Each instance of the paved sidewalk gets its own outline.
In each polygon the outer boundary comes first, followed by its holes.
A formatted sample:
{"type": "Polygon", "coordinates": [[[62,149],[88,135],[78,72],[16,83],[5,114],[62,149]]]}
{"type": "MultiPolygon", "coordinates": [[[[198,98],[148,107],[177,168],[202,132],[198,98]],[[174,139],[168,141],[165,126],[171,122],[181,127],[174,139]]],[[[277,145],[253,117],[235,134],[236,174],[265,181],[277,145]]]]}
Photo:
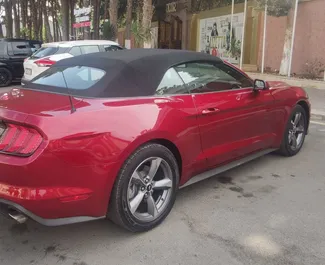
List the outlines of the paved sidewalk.
{"type": "Polygon", "coordinates": [[[312,106],[312,119],[318,121],[325,121],[325,81],[317,81],[305,79],[291,78],[274,75],[268,74],[252,73],[248,73],[250,77],[256,79],[260,79],[268,81],[282,81],[294,86],[300,86],[304,88],[307,92],[310,98],[312,106]]]}

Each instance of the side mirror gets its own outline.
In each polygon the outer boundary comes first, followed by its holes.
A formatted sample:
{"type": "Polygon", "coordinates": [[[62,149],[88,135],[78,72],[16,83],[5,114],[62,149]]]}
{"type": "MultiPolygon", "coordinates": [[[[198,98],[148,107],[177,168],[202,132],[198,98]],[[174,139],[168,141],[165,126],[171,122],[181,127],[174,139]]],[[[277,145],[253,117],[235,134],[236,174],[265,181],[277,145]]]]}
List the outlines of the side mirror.
{"type": "Polygon", "coordinates": [[[268,88],[267,82],[263,81],[265,80],[255,79],[254,82],[254,91],[269,89],[268,88]]]}

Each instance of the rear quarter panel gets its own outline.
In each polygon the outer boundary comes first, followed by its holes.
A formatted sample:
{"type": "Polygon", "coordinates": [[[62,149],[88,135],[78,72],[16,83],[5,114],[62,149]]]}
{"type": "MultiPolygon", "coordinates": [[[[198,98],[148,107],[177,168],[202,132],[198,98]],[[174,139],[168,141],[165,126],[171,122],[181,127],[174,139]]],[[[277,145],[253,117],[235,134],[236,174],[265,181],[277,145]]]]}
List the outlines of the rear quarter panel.
{"type": "Polygon", "coordinates": [[[182,158],[182,175],[181,184],[187,180],[198,168],[205,166],[205,159],[201,162],[201,145],[199,131],[197,124],[196,110],[191,95],[171,97],[169,101],[164,98],[143,98],[123,100],[75,99],[76,112],[68,114],[66,110],[56,110],[38,115],[30,115],[26,122],[38,127],[46,134],[48,142],[47,147],[35,162],[29,165],[30,172],[35,172],[39,169],[34,181],[28,182],[37,186],[48,185],[58,186],[63,185],[74,187],[87,188],[94,191],[92,213],[94,215],[101,215],[106,213],[109,196],[119,171],[125,161],[138,147],[147,142],[159,139],[164,139],[173,143],[178,149],[182,158]]]}
{"type": "Polygon", "coordinates": [[[124,162],[135,149],[144,143],[157,139],[164,139],[173,143],[178,149],[182,157],[183,167],[191,164],[201,152],[201,147],[199,131],[197,124],[197,112],[192,99],[192,95],[185,95],[166,98],[143,98],[124,100],[109,100],[111,101],[100,100],[84,99],[82,103],[85,107],[77,108],[76,119],[79,114],[87,123],[87,127],[93,129],[93,133],[102,133],[108,137],[111,141],[109,155],[111,161],[119,161],[124,162]]]}

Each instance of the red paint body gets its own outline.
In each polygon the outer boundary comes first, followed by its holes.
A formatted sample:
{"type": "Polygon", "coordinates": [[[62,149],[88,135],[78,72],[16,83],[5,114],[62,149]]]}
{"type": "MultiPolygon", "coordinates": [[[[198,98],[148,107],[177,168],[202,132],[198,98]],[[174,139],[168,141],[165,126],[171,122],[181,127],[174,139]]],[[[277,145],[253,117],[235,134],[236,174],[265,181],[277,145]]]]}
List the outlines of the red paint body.
{"type": "Polygon", "coordinates": [[[21,89],[16,89],[0,97],[0,116],[3,120],[35,127],[45,139],[35,153],[29,157],[18,157],[0,153],[0,199],[16,203],[41,218],[48,219],[82,216],[100,217],[106,215],[110,194],[116,177],[120,168],[129,155],[144,143],[152,141],[170,142],[178,149],[181,159],[181,185],[197,174],[263,149],[279,147],[281,142],[286,122],[293,107],[299,102],[310,108],[308,97],[303,89],[276,82],[269,82],[270,89],[256,92],[251,89],[245,89],[205,94],[119,99],[90,99],[72,98],[77,112],[72,113],[68,96],[21,89]],[[209,115],[202,115],[202,111],[211,110],[209,115]]]}

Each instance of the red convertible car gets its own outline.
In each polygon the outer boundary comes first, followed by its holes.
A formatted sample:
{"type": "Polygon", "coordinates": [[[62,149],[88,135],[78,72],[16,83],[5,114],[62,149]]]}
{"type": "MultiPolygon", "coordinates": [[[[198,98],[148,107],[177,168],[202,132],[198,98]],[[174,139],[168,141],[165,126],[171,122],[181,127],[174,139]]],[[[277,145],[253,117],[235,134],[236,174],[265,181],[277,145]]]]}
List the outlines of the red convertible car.
{"type": "Polygon", "coordinates": [[[172,209],[179,188],[212,176],[268,153],[276,151],[285,156],[295,156],[301,149],[308,131],[310,112],[308,96],[302,88],[289,86],[285,83],[254,80],[240,70],[218,58],[202,53],[186,51],[146,49],[135,49],[106,53],[90,54],[62,60],[21,88],[2,95],[0,99],[0,210],[20,223],[29,218],[45,225],[53,226],[93,220],[107,217],[126,229],[137,232],[151,229],[163,221],[172,209]]]}

